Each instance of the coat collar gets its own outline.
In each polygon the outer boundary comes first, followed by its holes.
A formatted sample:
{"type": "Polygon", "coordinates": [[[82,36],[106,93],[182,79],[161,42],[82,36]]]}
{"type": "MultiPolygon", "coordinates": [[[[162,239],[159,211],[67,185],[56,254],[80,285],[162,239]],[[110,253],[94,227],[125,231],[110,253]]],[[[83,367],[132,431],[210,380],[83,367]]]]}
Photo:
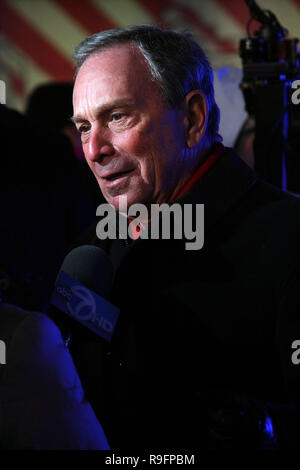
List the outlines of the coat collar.
{"type": "Polygon", "coordinates": [[[174,202],[181,204],[191,204],[200,203],[204,204],[205,218],[205,223],[210,227],[219,221],[230,209],[234,207],[247,192],[258,182],[255,173],[237,155],[232,149],[226,148],[223,154],[208,171],[188,192],[184,194],[174,202]]]}

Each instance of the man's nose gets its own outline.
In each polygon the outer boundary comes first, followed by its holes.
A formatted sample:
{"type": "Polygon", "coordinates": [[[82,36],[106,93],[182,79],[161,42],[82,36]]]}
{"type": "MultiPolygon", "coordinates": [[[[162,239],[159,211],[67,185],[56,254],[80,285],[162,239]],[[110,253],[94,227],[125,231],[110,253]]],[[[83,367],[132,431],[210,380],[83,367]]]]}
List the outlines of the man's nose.
{"type": "Polygon", "coordinates": [[[114,147],[110,141],[109,137],[105,135],[99,130],[94,130],[96,131],[91,132],[88,144],[88,153],[86,156],[88,159],[94,162],[101,162],[104,157],[113,155],[115,151],[114,147]]]}

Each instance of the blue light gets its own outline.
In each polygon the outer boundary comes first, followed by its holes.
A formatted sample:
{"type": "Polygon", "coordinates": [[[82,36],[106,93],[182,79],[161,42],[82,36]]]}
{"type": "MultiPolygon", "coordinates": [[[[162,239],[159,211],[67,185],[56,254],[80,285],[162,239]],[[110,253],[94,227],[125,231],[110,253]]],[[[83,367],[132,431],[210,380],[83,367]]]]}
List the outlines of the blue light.
{"type": "Polygon", "coordinates": [[[266,417],[265,422],[265,424],[263,432],[269,436],[269,438],[274,439],[275,435],[274,432],[273,425],[272,421],[270,417],[266,417]]]}

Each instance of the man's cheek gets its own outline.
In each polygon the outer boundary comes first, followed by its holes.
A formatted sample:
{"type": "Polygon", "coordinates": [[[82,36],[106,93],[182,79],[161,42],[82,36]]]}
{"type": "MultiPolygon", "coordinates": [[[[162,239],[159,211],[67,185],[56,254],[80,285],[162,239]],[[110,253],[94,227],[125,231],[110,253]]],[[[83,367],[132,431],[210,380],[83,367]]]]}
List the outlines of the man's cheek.
{"type": "Polygon", "coordinates": [[[124,134],[122,141],[119,145],[125,145],[131,148],[137,152],[142,152],[153,140],[153,136],[151,130],[151,126],[146,127],[139,127],[137,126],[129,130],[128,133],[124,134]]]}
{"type": "Polygon", "coordinates": [[[87,161],[88,163],[88,148],[86,142],[85,144],[83,140],[81,140],[82,149],[84,154],[85,158],[87,161]]]}

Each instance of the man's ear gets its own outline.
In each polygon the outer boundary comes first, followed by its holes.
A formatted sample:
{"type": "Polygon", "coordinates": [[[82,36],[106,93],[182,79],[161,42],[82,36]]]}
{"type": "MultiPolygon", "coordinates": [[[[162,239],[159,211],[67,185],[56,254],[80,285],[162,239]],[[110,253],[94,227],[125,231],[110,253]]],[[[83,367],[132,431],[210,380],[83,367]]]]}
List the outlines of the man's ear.
{"type": "Polygon", "coordinates": [[[203,95],[199,90],[194,90],[189,92],[186,96],[184,100],[184,110],[185,114],[184,121],[186,129],[186,145],[190,148],[194,147],[200,142],[204,135],[206,130],[207,120],[207,103],[206,99],[203,95]]]}

